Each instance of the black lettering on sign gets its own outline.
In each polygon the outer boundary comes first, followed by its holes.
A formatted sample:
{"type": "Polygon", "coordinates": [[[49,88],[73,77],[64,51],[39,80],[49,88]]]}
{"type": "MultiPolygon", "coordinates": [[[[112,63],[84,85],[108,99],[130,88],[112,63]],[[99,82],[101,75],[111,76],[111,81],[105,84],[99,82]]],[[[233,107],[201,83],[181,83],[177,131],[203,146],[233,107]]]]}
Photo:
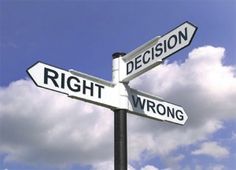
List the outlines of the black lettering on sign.
{"type": "Polygon", "coordinates": [[[101,98],[101,92],[102,94],[101,90],[105,88],[104,86],[97,84],[94,85],[97,87],[98,87],[98,98],[101,98]]]}
{"type": "Polygon", "coordinates": [[[45,67],[44,70],[44,84],[48,84],[48,80],[50,79],[53,83],[55,87],[59,87],[59,86],[56,80],[59,76],[59,75],[56,71],[45,67]]]}
{"type": "Polygon", "coordinates": [[[179,44],[181,44],[181,40],[183,37],[184,41],[187,41],[188,37],[187,32],[187,27],[185,28],[185,32],[183,35],[183,32],[179,31],[178,34],[179,38],[178,36],[179,40],[179,44]]]}
{"type": "Polygon", "coordinates": [[[90,91],[90,96],[93,96],[94,94],[94,89],[93,86],[94,88],[94,83],[92,82],[90,82],[90,86],[86,85],[86,80],[83,80],[83,94],[86,94],[86,89],[90,91]]]}
{"type": "Polygon", "coordinates": [[[144,108],[146,101],[144,98],[142,101],[140,97],[136,97],[132,95],[132,98],[134,106],[135,107],[137,108],[138,107],[142,109],[144,109],[144,108]]]}
{"type": "MultiPolygon", "coordinates": [[[[89,78],[87,79],[84,77],[76,76],[65,70],[57,68],[52,67],[54,66],[48,66],[46,65],[42,67],[43,75],[45,77],[41,77],[40,81],[41,81],[39,85],[35,82],[36,85],[44,88],[49,89],[66,94],[70,95],[71,96],[76,96],[80,98],[81,98],[85,97],[85,99],[90,99],[86,97],[96,97],[97,99],[101,99],[106,91],[105,90],[105,86],[101,84],[96,82],[89,78]]],[[[30,76],[31,76],[30,67],[27,71],[30,76]]],[[[31,78],[35,81],[33,77],[31,78]]]]}
{"type": "Polygon", "coordinates": [[[155,48],[156,53],[155,54],[156,57],[160,57],[158,56],[162,55],[163,51],[162,47],[162,43],[158,43],[155,48]]]}
{"type": "Polygon", "coordinates": [[[154,51],[155,50],[153,46],[151,52],[152,56],[152,60],[154,60],[155,56],[154,51]]]}
{"type": "Polygon", "coordinates": [[[61,88],[63,88],[64,90],[65,86],[65,74],[63,73],[61,73],[61,88]]]}
{"type": "Polygon", "coordinates": [[[146,54],[148,54],[150,54],[150,51],[148,50],[144,52],[143,57],[143,63],[146,64],[150,61],[150,57],[148,57],[148,55],[147,56],[147,57],[146,59],[146,54]]]}
{"type": "Polygon", "coordinates": [[[166,46],[167,48],[166,40],[164,40],[164,52],[165,54],[167,50],[166,46]]]}
{"type": "Polygon", "coordinates": [[[174,108],[169,108],[171,107],[167,106],[167,117],[170,117],[170,114],[172,118],[175,118],[175,112],[174,108]]]}
{"type": "Polygon", "coordinates": [[[168,33],[158,40],[157,44],[156,44],[145,51],[144,51],[139,55],[137,54],[132,60],[127,63],[126,64],[126,75],[128,75],[132,73],[134,71],[142,69],[142,67],[146,65],[146,68],[149,63],[150,63],[154,65],[156,59],[158,61],[156,58],[163,56],[161,59],[163,60],[173,53],[176,52],[181,49],[186,46],[186,41],[188,41],[188,27],[183,27],[177,31],[171,32],[168,33]],[[178,45],[182,45],[180,44],[183,44],[183,47],[181,48],[181,46],[178,47],[178,45]]]}
{"type": "Polygon", "coordinates": [[[169,106],[163,103],[159,103],[158,101],[155,101],[140,97],[136,95],[131,95],[132,97],[132,103],[133,107],[141,109],[145,112],[146,111],[153,114],[159,114],[159,115],[167,117],[173,119],[179,119],[177,120],[182,121],[184,118],[184,113],[180,110],[176,109],[175,107],[169,106]]]}
{"type": "Polygon", "coordinates": [[[71,76],[67,79],[67,85],[70,90],[74,92],[79,92],[80,90],[80,84],[79,86],[80,81],[77,77],[71,76]],[[75,82],[73,85],[72,87],[72,82],[70,81],[74,80],[75,82]]]}
{"type": "Polygon", "coordinates": [[[168,40],[168,48],[170,49],[174,48],[177,43],[177,36],[176,35],[172,35],[168,40]]]}
{"type": "Polygon", "coordinates": [[[154,114],[155,112],[156,114],[155,110],[154,106],[155,108],[155,103],[153,101],[147,100],[147,111],[150,111],[150,107],[154,114]]]}
{"type": "Polygon", "coordinates": [[[134,68],[134,64],[133,61],[131,61],[127,63],[126,68],[126,73],[127,75],[131,73],[132,72],[134,68]]]}
{"type": "Polygon", "coordinates": [[[177,110],[176,112],[176,116],[178,120],[183,120],[184,116],[183,118],[183,112],[181,110],[177,110]]]}
{"type": "Polygon", "coordinates": [[[158,105],[157,103],[156,109],[157,107],[157,112],[161,115],[165,115],[166,111],[166,110],[165,106],[159,103],[158,105]]]}
{"type": "Polygon", "coordinates": [[[106,88],[103,86],[89,81],[89,82],[85,80],[83,80],[83,94],[85,94],[85,95],[90,92],[90,96],[94,96],[100,98],[101,98],[102,94],[102,89],[106,88]],[[94,93],[97,92],[97,94],[94,93]]]}
{"type": "Polygon", "coordinates": [[[135,58],[135,70],[136,70],[142,66],[141,62],[142,60],[141,59],[141,55],[139,55],[139,56],[135,58]]]}

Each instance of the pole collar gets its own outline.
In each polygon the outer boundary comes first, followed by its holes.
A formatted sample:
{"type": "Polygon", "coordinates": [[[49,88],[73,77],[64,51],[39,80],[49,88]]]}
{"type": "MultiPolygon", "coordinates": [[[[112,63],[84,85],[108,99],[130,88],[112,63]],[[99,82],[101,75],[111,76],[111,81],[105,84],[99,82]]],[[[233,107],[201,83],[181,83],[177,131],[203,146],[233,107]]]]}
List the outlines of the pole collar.
{"type": "Polygon", "coordinates": [[[117,52],[112,54],[113,59],[120,58],[118,57],[124,56],[127,54],[123,52],[117,52]]]}

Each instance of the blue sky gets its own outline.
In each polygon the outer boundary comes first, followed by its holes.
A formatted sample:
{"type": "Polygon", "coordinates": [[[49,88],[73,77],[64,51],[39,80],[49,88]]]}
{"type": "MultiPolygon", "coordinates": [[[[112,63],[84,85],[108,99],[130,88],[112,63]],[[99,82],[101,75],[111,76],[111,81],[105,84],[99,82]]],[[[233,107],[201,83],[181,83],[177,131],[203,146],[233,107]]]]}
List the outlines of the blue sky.
{"type": "MultiPolygon", "coordinates": [[[[103,121],[108,121],[103,115],[111,117],[111,113],[107,110],[102,114],[103,110],[92,105],[78,102],[78,106],[74,106],[76,101],[69,100],[66,96],[37,88],[33,85],[26,72],[28,68],[36,62],[40,61],[66,69],[73,69],[99,77],[111,81],[112,57],[113,52],[129,52],[157,35],[162,35],[184,22],[188,20],[199,28],[190,46],[177,53],[168,59],[168,63],[134,81],[133,86],[164,97],[170,101],[181,104],[187,109],[189,116],[194,118],[184,127],[143,119],[130,115],[129,121],[130,147],[129,160],[131,168],[139,170],[174,169],[233,169],[236,156],[236,114],[234,110],[236,97],[235,89],[236,39],[236,23],[233,19],[236,15],[236,1],[232,0],[198,0],[187,1],[183,0],[131,1],[88,1],[72,0],[66,1],[42,0],[34,1],[0,0],[0,105],[4,106],[0,111],[0,123],[9,122],[0,127],[0,169],[12,170],[31,169],[77,169],[81,170],[94,169],[99,170],[109,166],[113,155],[112,148],[103,153],[100,148],[106,149],[106,145],[112,146],[113,135],[112,128],[112,122],[106,123],[106,128],[102,127],[103,121]],[[35,132],[42,134],[45,139],[66,139],[64,132],[70,129],[64,122],[62,117],[73,108],[82,110],[91,116],[97,115],[92,121],[99,121],[98,133],[106,139],[103,143],[99,137],[94,139],[95,131],[83,139],[71,137],[67,142],[53,145],[36,140],[35,132]],[[187,85],[183,86],[176,81],[178,75],[184,75],[189,78],[181,80],[187,85]],[[45,134],[55,128],[60,128],[55,138],[45,134]],[[168,145],[161,150],[159,144],[173,136],[168,145]],[[80,150],[87,141],[84,139],[90,140],[89,144],[90,148],[80,150]],[[134,139],[139,139],[142,135],[150,140],[139,142],[134,139]],[[174,143],[181,140],[178,136],[185,138],[182,133],[186,133],[186,141],[174,143]],[[57,105],[61,102],[66,103],[66,108],[61,108],[57,105]],[[77,153],[72,152],[70,146],[79,148],[77,153]],[[183,94],[178,94],[183,89],[190,90],[183,94]],[[25,123],[19,121],[31,121],[36,124],[25,123]],[[195,75],[189,76],[187,68],[195,75]],[[42,155],[49,155],[48,162],[42,155]],[[206,75],[199,72],[199,70],[207,71],[206,75]],[[64,152],[65,156],[54,156],[64,152]],[[60,115],[53,112],[60,109],[60,115]],[[134,121],[140,123],[140,128],[136,125],[134,121]],[[199,62],[206,61],[207,66],[199,62]],[[78,145],[75,145],[74,141],[79,140],[78,145]],[[202,58],[202,53],[209,58],[202,58]],[[41,113],[40,106],[45,109],[41,113]],[[158,137],[158,133],[162,133],[162,137],[158,137]],[[169,81],[167,85],[162,81],[169,81]],[[20,128],[24,130],[13,131],[20,128]],[[202,76],[202,81],[197,79],[202,76]],[[162,76],[166,72],[170,74],[162,76]],[[16,97],[22,96],[22,100],[16,97]],[[51,101],[52,97],[57,101],[51,101]],[[155,132],[155,128],[161,129],[155,132]],[[209,67],[217,64],[214,68],[209,67]],[[36,105],[37,101],[41,106],[36,105]],[[157,79],[149,78],[153,76],[157,79]],[[200,116],[195,115],[199,112],[200,116]],[[55,107],[51,108],[54,103],[55,107]]],[[[79,112],[75,120],[87,122],[90,117],[85,117],[79,112]]],[[[78,130],[74,132],[78,137],[82,134],[79,130],[83,130],[89,125],[78,125],[78,130]]],[[[68,123],[73,124],[73,119],[68,118],[68,123]]],[[[71,127],[77,128],[76,124],[71,127]]]]}
{"type": "MultiPolygon", "coordinates": [[[[192,44],[192,47],[210,44],[216,46],[228,46],[227,54],[231,55],[235,54],[235,31],[236,23],[232,20],[235,13],[235,1],[189,1],[150,1],[146,2],[142,1],[117,1],[113,2],[105,1],[93,1],[89,2],[85,1],[25,1],[12,1],[1,1],[1,24],[1,72],[12,73],[1,78],[1,84],[6,85],[13,80],[16,80],[26,76],[25,69],[37,60],[41,60],[59,66],[66,68],[73,68],[107,79],[111,79],[111,56],[113,52],[120,51],[128,52],[154,37],[158,35],[164,34],[173,28],[187,20],[199,27],[197,34],[192,44]],[[87,62],[88,59],[94,62],[87,62]],[[19,60],[22,64],[18,64],[19,60]]],[[[179,59],[190,49],[186,50],[177,54],[174,60],[179,59]]],[[[236,62],[233,58],[224,60],[229,63],[236,62]]]]}

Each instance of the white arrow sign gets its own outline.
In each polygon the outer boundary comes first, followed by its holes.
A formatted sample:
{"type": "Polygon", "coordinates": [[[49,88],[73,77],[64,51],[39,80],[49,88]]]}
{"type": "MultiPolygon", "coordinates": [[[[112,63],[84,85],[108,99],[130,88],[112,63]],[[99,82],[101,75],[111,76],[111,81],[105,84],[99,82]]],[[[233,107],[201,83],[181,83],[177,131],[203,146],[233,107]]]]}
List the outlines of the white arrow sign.
{"type": "Polygon", "coordinates": [[[183,108],[180,106],[167,102],[162,99],[146,93],[133,89],[129,89],[129,102],[130,102],[128,110],[133,113],[142,116],[150,118],[157,119],[163,121],[173,122],[174,123],[184,125],[188,117],[183,108]]]}
{"type": "Polygon", "coordinates": [[[145,44],[129,53],[121,59],[120,64],[120,81],[123,82],[128,82],[134,78],[138,76],[163,62],[163,60],[190,44],[194,36],[197,29],[198,28],[189,22],[185,22],[173,30],[169,32],[161,37],[157,37],[145,44]]]}
{"type": "Polygon", "coordinates": [[[117,94],[116,94],[114,89],[115,85],[109,82],[89,75],[72,70],[68,71],[45,64],[41,62],[37,62],[37,63],[30,67],[27,71],[37,86],[55,91],[66,94],[70,97],[76,98],[103,106],[110,108],[116,108],[117,105],[116,100],[111,100],[112,96],[116,98],[117,94]]]}

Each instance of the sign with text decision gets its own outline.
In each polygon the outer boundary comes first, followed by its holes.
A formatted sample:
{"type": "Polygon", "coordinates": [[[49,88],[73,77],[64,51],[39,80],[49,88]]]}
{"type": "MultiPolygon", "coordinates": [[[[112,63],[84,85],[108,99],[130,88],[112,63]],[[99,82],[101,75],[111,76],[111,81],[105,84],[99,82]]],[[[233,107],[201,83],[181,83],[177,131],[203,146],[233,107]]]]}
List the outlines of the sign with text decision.
{"type": "Polygon", "coordinates": [[[130,89],[129,92],[129,102],[130,102],[128,110],[133,113],[142,116],[163,121],[173,122],[174,123],[184,125],[188,117],[184,110],[181,106],[176,105],[163,100],[162,99],[143,92],[134,89],[130,89]]]}
{"type": "Polygon", "coordinates": [[[190,44],[194,36],[197,29],[198,28],[189,22],[185,22],[173,30],[169,32],[161,37],[157,37],[152,40],[148,43],[147,43],[128,54],[122,58],[122,60],[120,70],[120,81],[123,82],[127,82],[140,75],[150,69],[158,65],[163,62],[163,60],[190,44]]]}
{"type": "Polygon", "coordinates": [[[45,64],[41,62],[37,62],[37,63],[30,67],[27,71],[37,86],[55,91],[66,94],[70,97],[80,99],[88,102],[93,103],[110,108],[115,108],[116,106],[115,100],[111,100],[111,96],[117,96],[114,92],[114,86],[112,83],[83,73],[72,70],[68,71],[45,64]]]}

